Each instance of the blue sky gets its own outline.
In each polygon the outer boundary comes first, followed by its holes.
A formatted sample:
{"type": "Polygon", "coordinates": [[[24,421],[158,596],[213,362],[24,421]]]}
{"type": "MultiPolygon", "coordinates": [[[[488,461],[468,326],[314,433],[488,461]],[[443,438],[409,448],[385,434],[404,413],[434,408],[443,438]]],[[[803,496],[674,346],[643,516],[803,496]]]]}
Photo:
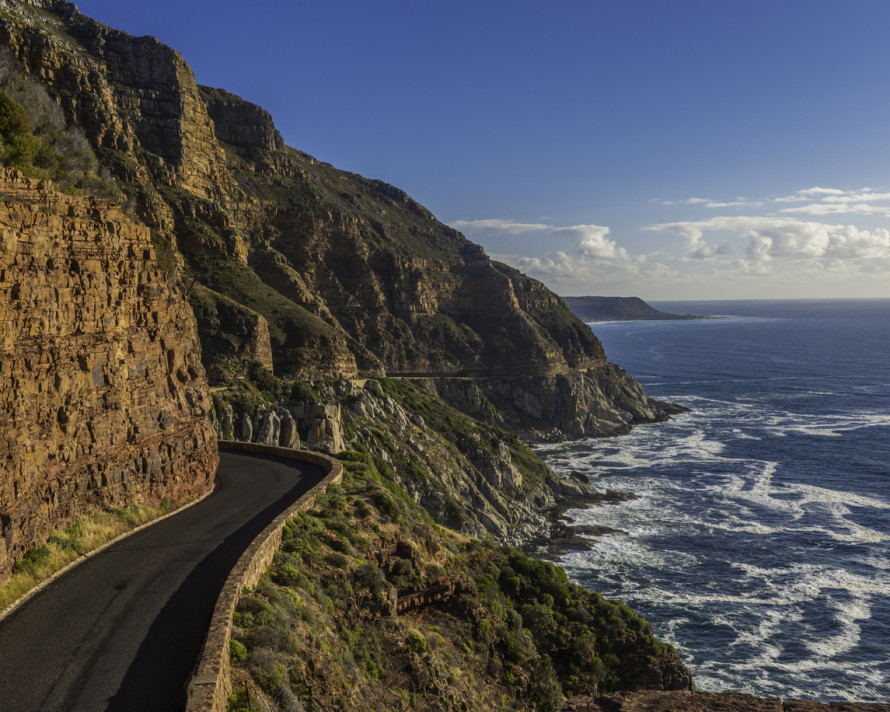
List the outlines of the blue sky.
{"type": "Polygon", "coordinates": [[[635,295],[648,299],[890,297],[890,3],[880,0],[823,1],[625,0],[551,3],[489,0],[437,2],[333,0],[312,3],[263,0],[248,2],[80,0],[81,12],[136,35],[151,34],[183,53],[201,83],[223,87],[270,110],[287,143],[336,166],[396,184],[495,256],[516,266],[564,295],[635,295]]]}

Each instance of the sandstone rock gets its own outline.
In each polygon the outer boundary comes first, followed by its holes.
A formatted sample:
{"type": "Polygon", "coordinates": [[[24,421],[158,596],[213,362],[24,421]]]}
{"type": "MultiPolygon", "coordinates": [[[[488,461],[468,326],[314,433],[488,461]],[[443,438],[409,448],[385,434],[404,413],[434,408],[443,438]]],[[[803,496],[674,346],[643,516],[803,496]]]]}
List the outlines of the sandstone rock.
{"type": "Polygon", "coordinates": [[[272,412],[265,412],[260,417],[260,424],[255,441],[260,444],[277,446],[280,438],[280,420],[277,414],[272,412]]]}
{"type": "Polygon", "coordinates": [[[253,442],[253,425],[251,419],[246,413],[242,413],[239,418],[236,433],[237,439],[244,442],[253,442]]]}
{"type": "Polygon", "coordinates": [[[434,386],[442,399],[471,416],[484,420],[495,417],[500,425],[530,441],[554,441],[616,435],[628,432],[633,424],[660,421],[686,409],[648,398],[642,387],[619,367],[612,364],[605,364],[595,368],[571,371],[555,375],[490,378],[473,382],[466,379],[435,379],[434,386]]]}
{"type": "Polygon", "coordinates": [[[233,407],[227,404],[218,417],[219,429],[219,437],[226,440],[234,440],[233,407]]]}
{"type": "Polygon", "coordinates": [[[362,417],[368,418],[373,417],[373,411],[368,402],[361,398],[359,398],[352,402],[350,407],[353,412],[362,417]]]}
{"type": "Polygon", "coordinates": [[[287,410],[283,410],[280,414],[280,426],[279,445],[282,447],[299,449],[300,445],[300,439],[296,422],[287,410]]]}
{"type": "Polygon", "coordinates": [[[193,314],[165,271],[159,267],[147,227],[133,222],[107,201],[56,194],[50,183],[26,179],[12,170],[0,170],[0,239],[0,542],[0,580],[29,548],[42,544],[50,531],[92,507],[109,507],[202,493],[211,486],[217,465],[215,438],[193,314]]]}
{"type": "Polygon", "coordinates": [[[241,358],[246,361],[254,361],[259,363],[270,372],[274,372],[274,366],[270,335],[268,324],[265,318],[257,314],[256,319],[246,339],[240,354],[241,358]]]}

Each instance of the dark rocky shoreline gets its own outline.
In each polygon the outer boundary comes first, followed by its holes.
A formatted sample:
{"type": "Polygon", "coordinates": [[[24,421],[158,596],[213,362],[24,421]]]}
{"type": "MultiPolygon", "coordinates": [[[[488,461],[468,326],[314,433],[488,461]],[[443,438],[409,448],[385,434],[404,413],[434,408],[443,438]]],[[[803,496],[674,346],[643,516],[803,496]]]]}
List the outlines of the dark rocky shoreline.
{"type": "Polygon", "coordinates": [[[612,694],[597,697],[569,697],[561,712],[775,712],[890,712],[890,703],[836,702],[825,703],[806,700],[791,700],[785,701],[775,698],[759,698],[750,695],[728,692],[652,691],[638,691],[612,694]]]}

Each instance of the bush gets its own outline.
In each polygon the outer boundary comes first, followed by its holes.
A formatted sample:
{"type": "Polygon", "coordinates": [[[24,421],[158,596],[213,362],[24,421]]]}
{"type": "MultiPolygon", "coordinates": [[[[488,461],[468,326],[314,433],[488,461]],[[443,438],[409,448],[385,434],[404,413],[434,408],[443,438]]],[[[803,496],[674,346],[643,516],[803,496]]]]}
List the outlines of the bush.
{"type": "Polygon", "coordinates": [[[242,643],[236,640],[230,640],[230,646],[229,644],[231,662],[235,664],[241,663],[246,661],[248,656],[247,649],[242,643]]]}
{"type": "Polygon", "coordinates": [[[116,200],[124,197],[106,169],[100,172],[97,159],[88,140],[79,127],[67,126],[61,107],[47,92],[44,87],[26,77],[12,54],[8,50],[0,49],[0,163],[17,168],[29,177],[54,180],[60,189],[69,192],[85,192],[116,200]]]}
{"type": "Polygon", "coordinates": [[[14,571],[33,570],[46,563],[50,554],[49,546],[43,545],[43,546],[29,550],[21,560],[15,563],[14,567],[14,571]]]}
{"type": "Polygon", "coordinates": [[[406,645],[409,651],[420,654],[426,651],[427,647],[427,642],[422,636],[416,633],[413,633],[406,638],[406,645]]]}
{"type": "Polygon", "coordinates": [[[2,158],[4,163],[22,169],[26,169],[31,166],[35,158],[41,149],[41,143],[30,133],[30,118],[26,109],[20,105],[5,91],[0,91],[0,138],[3,144],[2,158]]]}
{"type": "Polygon", "coordinates": [[[529,685],[529,696],[535,707],[540,712],[555,712],[561,708],[564,699],[561,687],[549,657],[545,655],[536,663],[529,685]]]}

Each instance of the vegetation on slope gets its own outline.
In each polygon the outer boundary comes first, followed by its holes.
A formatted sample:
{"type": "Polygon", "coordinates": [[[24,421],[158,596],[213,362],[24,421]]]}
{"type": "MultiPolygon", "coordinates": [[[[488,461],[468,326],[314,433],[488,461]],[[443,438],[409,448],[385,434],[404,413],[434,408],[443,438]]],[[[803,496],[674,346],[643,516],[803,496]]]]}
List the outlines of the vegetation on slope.
{"type": "Polygon", "coordinates": [[[121,196],[107,171],[100,171],[98,162],[88,141],[79,129],[67,125],[61,110],[41,85],[25,77],[7,50],[0,48],[0,165],[16,168],[29,178],[52,179],[62,191],[96,194],[115,199],[121,196]]]}
{"type": "Polygon", "coordinates": [[[466,538],[436,525],[402,488],[392,482],[388,463],[367,453],[347,452],[341,456],[345,466],[344,482],[319,498],[315,508],[296,517],[286,526],[284,542],[268,574],[254,590],[244,590],[238,605],[231,651],[236,670],[230,710],[264,709],[267,704],[282,710],[317,709],[364,710],[558,710],[567,694],[586,694],[644,686],[685,689],[691,680],[672,649],[654,639],[649,624],[621,603],[612,602],[570,583],[561,569],[507,548],[466,538]]]}

